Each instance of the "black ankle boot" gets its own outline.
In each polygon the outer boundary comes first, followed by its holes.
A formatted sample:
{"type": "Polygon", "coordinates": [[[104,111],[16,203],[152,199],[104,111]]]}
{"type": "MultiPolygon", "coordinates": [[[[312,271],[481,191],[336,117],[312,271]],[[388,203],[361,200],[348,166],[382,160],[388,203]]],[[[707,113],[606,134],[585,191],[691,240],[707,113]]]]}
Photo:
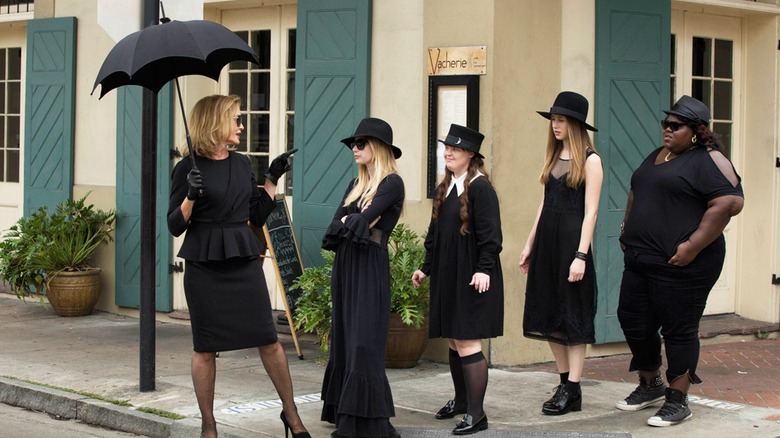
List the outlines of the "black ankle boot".
{"type": "Polygon", "coordinates": [[[572,411],[581,411],[582,397],[581,391],[578,391],[580,385],[576,384],[573,387],[574,382],[567,382],[567,384],[563,385],[556,394],[556,396],[552,402],[553,403],[543,405],[542,413],[545,415],[562,415],[572,411]]]}

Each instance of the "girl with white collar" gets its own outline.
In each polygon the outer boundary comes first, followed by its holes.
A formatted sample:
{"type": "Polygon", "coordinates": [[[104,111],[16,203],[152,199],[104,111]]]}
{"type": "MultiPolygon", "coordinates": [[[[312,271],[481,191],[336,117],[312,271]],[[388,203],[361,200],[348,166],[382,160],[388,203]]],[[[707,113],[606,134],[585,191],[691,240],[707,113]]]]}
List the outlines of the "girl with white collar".
{"type": "Polygon", "coordinates": [[[432,218],[426,238],[426,258],[422,267],[413,274],[412,281],[416,288],[427,277],[431,277],[429,331],[429,338],[449,338],[449,362],[456,396],[437,412],[436,419],[452,418],[458,414],[466,414],[452,432],[456,435],[471,434],[488,428],[488,419],[482,407],[488,380],[488,363],[482,352],[482,339],[503,336],[504,299],[502,271],[499,256],[502,249],[502,236],[498,198],[483,167],[483,157],[479,152],[484,135],[474,130],[453,123],[444,141],[446,167],[444,179],[437,188],[432,210],[432,218]]]}

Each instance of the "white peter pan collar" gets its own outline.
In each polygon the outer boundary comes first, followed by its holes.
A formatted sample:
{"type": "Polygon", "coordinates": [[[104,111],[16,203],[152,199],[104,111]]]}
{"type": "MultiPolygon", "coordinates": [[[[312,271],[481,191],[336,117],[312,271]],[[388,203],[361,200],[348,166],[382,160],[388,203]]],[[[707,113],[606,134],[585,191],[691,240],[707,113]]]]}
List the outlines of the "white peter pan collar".
{"type": "MultiPolygon", "coordinates": [[[[462,194],[464,189],[464,183],[467,172],[465,172],[459,177],[452,177],[451,182],[447,190],[447,195],[448,197],[453,187],[456,187],[456,192],[459,197],[462,194]]],[[[474,177],[469,181],[472,182],[477,178],[484,175],[478,171],[474,177]]]]}

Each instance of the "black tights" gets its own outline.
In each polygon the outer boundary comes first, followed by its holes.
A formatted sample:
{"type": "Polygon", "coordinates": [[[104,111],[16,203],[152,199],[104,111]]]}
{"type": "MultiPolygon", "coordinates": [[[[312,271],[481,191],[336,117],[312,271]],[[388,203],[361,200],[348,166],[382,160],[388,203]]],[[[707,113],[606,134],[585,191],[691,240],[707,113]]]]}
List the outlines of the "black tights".
{"type": "Polygon", "coordinates": [[[456,407],[467,406],[467,399],[466,386],[464,378],[463,369],[460,356],[456,350],[449,349],[449,364],[451,375],[453,381],[455,392],[454,402],[456,407]]]}
{"type": "Polygon", "coordinates": [[[488,365],[485,357],[481,351],[461,358],[461,361],[468,402],[468,413],[476,422],[484,416],[483,403],[488,381],[488,365]]]}

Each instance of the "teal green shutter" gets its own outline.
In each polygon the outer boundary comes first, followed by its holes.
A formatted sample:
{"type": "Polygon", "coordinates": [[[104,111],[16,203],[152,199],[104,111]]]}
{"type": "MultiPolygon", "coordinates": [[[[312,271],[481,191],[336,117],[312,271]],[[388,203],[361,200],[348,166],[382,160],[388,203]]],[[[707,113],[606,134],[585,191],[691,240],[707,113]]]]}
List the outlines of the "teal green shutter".
{"type": "Polygon", "coordinates": [[[76,18],[72,17],[46,19],[35,19],[28,22],[25,100],[24,205],[24,213],[28,215],[45,205],[52,207],[62,200],[72,197],[75,102],[76,18]]]}
{"type": "Polygon", "coordinates": [[[623,268],[623,254],[619,246],[620,224],[623,219],[631,175],[648,153],[661,144],[661,132],[659,121],[669,100],[671,9],[670,0],[598,0],[596,12],[596,81],[595,120],[599,131],[596,135],[596,146],[603,160],[604,176],[594,248],[596,254],[597,278],[599,289],[596,335],[597,343],[617,342],[625,339],[616,316],[623,268]]]}
{"type": "Polygon", "coordinates": [[[368,115],[372,5],[370,0],[300,0],[298,4],[295,109],[295,146],[301,149],[295,156],[293,216],[294,228],[301,249],[304,266],[320,264],[319,248],[325,231],[342,197],[348,183],[356,172],[351,153],[339,140],[352,134],[359,121],[368,115]]]}
{"type": "MultiPolygon", "coordinates": [[[[115,304],[124,307],[139,307],[140,293],[140,222],[142,130],[142,88],[135,86],[126,86],[117,89],[117,172],[116,191],[117,215],[116,238],[116,284],[115,304]]],[[[169,151],[172,147],[172,87],[169,83],[158,93],[158,148],[157,197],[155,286],[156,311],[172,311],[172,282],[168,267],[171,260],[171,239],[167,226],[167,213],[170,183],[171,160],[169,151]]]]}

